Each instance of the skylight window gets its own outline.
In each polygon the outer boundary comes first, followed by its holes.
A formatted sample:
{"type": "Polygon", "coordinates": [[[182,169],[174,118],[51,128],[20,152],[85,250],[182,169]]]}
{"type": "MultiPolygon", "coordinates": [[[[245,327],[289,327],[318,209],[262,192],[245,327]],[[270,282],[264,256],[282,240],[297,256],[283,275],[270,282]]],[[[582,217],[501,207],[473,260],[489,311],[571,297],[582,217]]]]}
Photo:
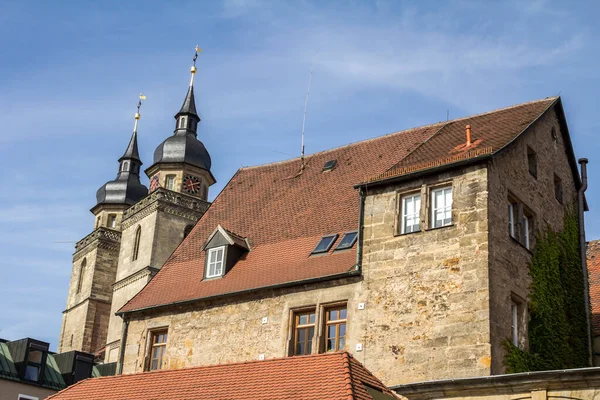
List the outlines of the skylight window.
{"type": "Polygon", "coordinates": [[[337,164],[337,160],[333,159],[335,160],[330,160],[326,162],[324,166],[322,171],[324,172],[333,170],[336,166],[337,164]]]}
{"type": "Polygon", "coordinates": [[[339,235],[335,234],[333,235],[329,235],[323,236],[311,254],[316,254],[325,253],[329,251],[334,243],[337,239],[339,235]]]}
{"type": "Polygon", "coordinates": [[[342,250],[352,248],[357,239],[357,232],[355,231],[353,232],[349,232],[345,233],[335,250],[342,250]]]}

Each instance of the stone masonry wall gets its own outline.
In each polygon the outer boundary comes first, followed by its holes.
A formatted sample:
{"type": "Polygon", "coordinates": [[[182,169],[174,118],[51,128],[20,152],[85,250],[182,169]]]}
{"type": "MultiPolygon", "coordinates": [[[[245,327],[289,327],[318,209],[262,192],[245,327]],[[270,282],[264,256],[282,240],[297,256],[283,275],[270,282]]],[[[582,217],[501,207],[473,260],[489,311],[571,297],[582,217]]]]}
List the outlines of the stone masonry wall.
{"type": "MultiPolygon", "coordinates": [[[[556,231],[562,229],[565,207],[576,200],[576,190],[572,172],[569,165],[559,123],[554,109],[549,111],[507,149],[493,159],[489,167],[490,253],[490,299],[492,358],[492,374],[500,374],[504,372],[503,359],[505,353],[502,344],[503,340],[511,338],[511,301],[523,302],[519,307],[519,329],[520,345],[527,349],[527,300],[531,279],[529,275],[528,265],[532,253],[508,234],[508,198],[509,194],[533,212],[534,232],[549,226],[556,231]],[[529,173],[527,157],[527,146],[534,150],[537,156],[537,179],[529,173]],[[562,181],[564,201],[562,205],[555,197],[554,184],[554,174],[558,175],[562,181]],[[552,136],[552,127],[556,133],[556,141],[552,136]]],[[[473,137],[477,139],[477,132],[473,131],[473,137]]],[[[533,237],[531,249],[536,244],[533,237]]]]}
{"type": "MultiPolygon", "coordinates": [[[[175,309],[168,309],[132,319],[129,325],[124,362],[124,373],[140,372],[144,369],[152,330],[168,328],[167,364],[170,368],[258,359],[261,354],[266,358],[287,356],[292,327],[292,313],[297,308],[314,307],[318,313],[317,335],[321,333],[323,309],[328,304],[347,302],[348,322],[346,348],[371,371],[389,385],[425,380],[482,375],[489,375],[491,358],[489,335],[489,297],[487,265],[487,172],[485,166],[472,167],[370,192],[365,205],[365,236],[362,278],[351,279],[270,291],[175,309]],[[427,196],[431,185],[452,184],[454,208],[452,226],[405,235],[396,235],[399,193],[420,191],[427,196]]],[[[422,218],[427,222],[429,214],[424,197],[422,218]]]]}

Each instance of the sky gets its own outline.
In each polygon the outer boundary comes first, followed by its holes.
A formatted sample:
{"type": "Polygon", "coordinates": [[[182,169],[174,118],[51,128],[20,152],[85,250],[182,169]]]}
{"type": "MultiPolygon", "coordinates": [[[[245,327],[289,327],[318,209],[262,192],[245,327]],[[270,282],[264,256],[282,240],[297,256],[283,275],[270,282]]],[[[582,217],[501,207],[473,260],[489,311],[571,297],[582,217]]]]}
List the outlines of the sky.
{"type": "Polygon", "coordinates": [[[269,1],[265,0],[102,2],[59,1],[43,2],[0,0],[0,179],[5,189],[0,191],[0,338],[12,340],[30,336],[50,343],[56,349],[68,289],[74,243],[92,232],[96,189],[117,175],[118,162],[130,139],[139,92],[147,94],[138,131],[140,154],[145,167],[151,166],[153,150],[174,131],[174,114],[180,109],[189,81],[189,71],[196,44],[202,47],[195,84],[196,102],[201,119],[198,136],[212,156],[212,171],[217,180],[208,197],[214,198],[238,168],[299,157],[304,104],[311,65],[313,72],[306,124],[306,154],[417,126],[460,117],[561,94],[577,157],[589,157],[587,239],[600,239],[600,144],[595,133],[600,129],[598,114],[600,35],[597,20],[600,2],[529,1],[483,2],[471,1],[269,1]]]}

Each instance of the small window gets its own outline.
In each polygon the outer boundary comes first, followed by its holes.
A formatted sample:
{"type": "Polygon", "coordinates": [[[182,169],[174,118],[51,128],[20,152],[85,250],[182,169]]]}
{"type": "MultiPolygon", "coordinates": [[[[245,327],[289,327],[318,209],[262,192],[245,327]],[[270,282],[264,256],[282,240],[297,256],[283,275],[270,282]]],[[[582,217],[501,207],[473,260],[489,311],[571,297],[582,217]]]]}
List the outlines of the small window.
{"type": "Polygon", "coordinates": [[[333,170],[336,166],[337,164],[337,160],[330,160],[325,163],[325,164],[322,171],[324,172],[333,170]]]}
{"type": "Polygon", "coordinates": [[[554,185],[555,197],[560,204],[563,204],[563,192],[562,181],[558,175],[554,174],[554,185]]]}
{"type": "Polygon", "coordinates": [[[446,187],[442,188],[431,190],[431,227],[436,228],[451,225],[452,223],[452,187],[446,187]]]}
{"type": "Polygon", "coordinates": [[[24,378],[31,381],[38,382],[40,378],[40,374],[42,367],[42,363],[43,355],[42,351],[38,350],[30,349],[29,352],[25,372],[24,378]]]}
{"type": "Polygon", "coordinates": [[[335,234],[333,235],[329,235],[323,236],[311,254],[315,254],[324,253],[328,252],[334,243],[337,239],[339,235],[335,234]]]}
{"type": "Polygon", "coordinates": [[[357,232],[355,231],[356,232],[351,232],[345,233],[335,250],[342,250],[352,248],[357,239],[357,232]]]}
{"type": "Polygon", "coordinates": [[[129,163],[128,161],[124,161],[122,164],[122,170],[123,172],[128,171],[129,167],[129,163]]]}
{"type": "Polygon", "coordinates": [[[80,266],[80,268],[78,280],[76,293],[80,293],[82,288],[86,269],[86,262],[87,264],[86,258],[84,258],[80,266]]]}
{"type": "Polygon", "coordinates": [[[513,345],[519,347],[519,329],[520,331],[519,322],[519,314],[520,304],[515,301],[516,300],[511,300],[511,337],[513,345]]]}
{"type": "Polygon", "coordinates": [[[136,261],[138,259],[139,253],[140,244],[141,236],[141,226],[138,226],[136,230],[134,242],[134,246],[132,256],[132,261],[136,261]]]}
{"type": "Polygon", "coordinates": [[[403,196],[401,200],[401,232],[402,234],[415,232],[420,231],[420,210],[421,206],[420,201],[420,194],[414,194],[412,195],[403,196]]]}
{"type": "Polygon", "coordinates": [[[151,353],[149,369],[150,371],[162,369],[165,365],[166,344],[168,335],[167,335],[167,330],[163,331],[152,332],[151,353]]]}
{"type": "Polygon", "coordinates": [[[117,219],[116,214],[109,214],[108,217],[108,227],[113,228],[113,229],[116,228],[116,223],[117,219]]]}
{"type": "Polygon", "coordinates": [[[523,221],[524,227],[523,225],[524,237],[523,244],[527,249],[531,249],[531,237],[533,229],[533,219],[530,215],[524,214],[523,221]]]}
{"type": "Polygon", "coordinates": [[[326,345],[325,349],[327,352],[344,350],[346,333],[347,309],[345,305],[340,307],[332,308],[326,310],[326,345]]]}
{"type": "Polygon", "coordinates": [[[535,178],[537,178],[537,156],[535,152],[531,147],[527,146],[527,156],[529,173],[535,178]]]}
{"type": "Polygon", "coordinates": [[[179,128],[182,129],[186,127],[186,122],[187,120],[185,116],[181,116],[183,117],[180,117],[179,124],[179,128]]]}
{"type": "Polygon", "coordinates": [[[207,270],[206,277],[211,278],[215,277],[222,276],[223,270],[224,259],[225,246],[220,247],[208,249],[207,257],[208,259],[207,266],[207,270]]]}
{"type": "Polygon", "coordinates": [[[293,355],[306,355],[312,353],[312,345],[315,329],[315,319],[316,321],[315,309],[309,311],[299,312],[295,314],[294,333],[294,348],[293,355]]]}
{"type": "Polygon", "coordinates": [[[165,179],[165,187],[169,190],[174,190],[175,184],[175,175],[167,175],[165,179]]]}
{"type": "Polygon", "coordinates": [[[520,228],[518,223],[519,219],[518,211],[519,207],[517,203],[510,202],[508,206],[509,233],[511,237],[519,241],[520,241],[520,228]]]}

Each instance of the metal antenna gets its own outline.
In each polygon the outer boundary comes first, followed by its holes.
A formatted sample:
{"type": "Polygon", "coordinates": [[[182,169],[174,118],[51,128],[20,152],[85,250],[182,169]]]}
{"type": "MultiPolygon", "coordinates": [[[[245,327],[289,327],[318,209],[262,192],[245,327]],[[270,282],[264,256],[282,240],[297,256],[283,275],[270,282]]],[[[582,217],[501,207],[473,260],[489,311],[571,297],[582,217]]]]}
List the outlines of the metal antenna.
{"type": "Polygon", "coordinates": [[[301,170],[304,170],[305,166],[304,158],[305,150],[304,142],[305,128],[305,123],[306,119],[308,102],[312,77],[313,67],[312,62],[309,77],[307,92],[305,102],[304,113],[303,118],[302,129],[302,133],[301,156],[301,170]]]}

